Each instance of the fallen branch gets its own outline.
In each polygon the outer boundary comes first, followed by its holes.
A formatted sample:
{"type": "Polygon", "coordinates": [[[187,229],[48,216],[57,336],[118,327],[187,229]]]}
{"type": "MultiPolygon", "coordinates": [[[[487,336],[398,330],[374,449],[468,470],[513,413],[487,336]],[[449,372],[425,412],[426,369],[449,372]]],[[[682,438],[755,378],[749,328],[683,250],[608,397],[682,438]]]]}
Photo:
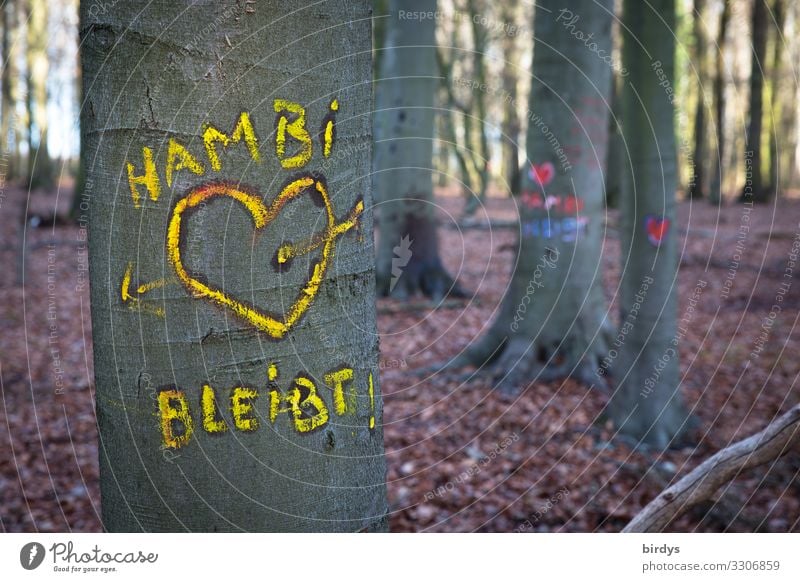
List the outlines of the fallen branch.
{"type": "Polygon", "coordinates": [[[647,532],[662,531],[668,524],[694,506],[710,499],[721,486],[734,478],[742,471],[773,461],[800,444],[800,405],[796,405],[785,414],[775,420],[760,432],[721,450],[701,464],[673,485],[665,490],[636,515],[630,523],[624,528],[623,532],[647,532]]]}

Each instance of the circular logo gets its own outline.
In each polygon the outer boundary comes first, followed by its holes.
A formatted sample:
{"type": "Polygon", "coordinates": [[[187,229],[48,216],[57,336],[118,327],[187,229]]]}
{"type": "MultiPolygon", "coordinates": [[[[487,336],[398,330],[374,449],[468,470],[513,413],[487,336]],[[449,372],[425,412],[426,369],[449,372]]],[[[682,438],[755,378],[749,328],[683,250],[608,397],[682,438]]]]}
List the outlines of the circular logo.
{"type": "Polygon", "coordinates": [[[20,562],[23,568],[27,570],[33,570],[40,566],[45,557],[45,549],[42,544],[35,542],[30,542],[23,546],[20,552],[20,562]]]}

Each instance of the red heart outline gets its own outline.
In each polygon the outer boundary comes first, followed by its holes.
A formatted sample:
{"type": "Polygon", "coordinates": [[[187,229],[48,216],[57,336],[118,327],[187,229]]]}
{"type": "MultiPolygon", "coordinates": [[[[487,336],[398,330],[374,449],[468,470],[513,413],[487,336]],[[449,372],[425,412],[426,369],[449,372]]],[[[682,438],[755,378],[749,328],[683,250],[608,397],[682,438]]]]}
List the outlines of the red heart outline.
{"type": "Polygon", "coordinates": [[[538,165],[532,163],[529,172],[530,179],[543,187],[547,186],[552,181],[555,176],[555,166],[550,162],[548,161],[538,165]]]}

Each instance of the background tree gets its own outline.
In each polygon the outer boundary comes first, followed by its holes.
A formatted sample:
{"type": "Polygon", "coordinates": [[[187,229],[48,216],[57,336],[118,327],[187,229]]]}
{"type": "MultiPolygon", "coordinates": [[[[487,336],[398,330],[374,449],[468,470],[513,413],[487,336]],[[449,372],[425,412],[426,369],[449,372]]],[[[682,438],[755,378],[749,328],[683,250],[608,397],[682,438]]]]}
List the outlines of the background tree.
{"type": "Polygon", "coordinates": [[[694,60],[694,73],[691,78],[696,79],[698,89],[694,121],[694,149],[692,161],[693,175],[689,182],[688,194],[690,198],[702,198],[704,190],[704,165],[706,161],[706,151],[705,147],[706,141],[706,83],[708,79],[707,67],[708,57],[707,52],[706,29],[704,20],[706,4],[706,0],[694,0],[694,60]]]}
{"type": "Polygon", "coordinates": [[[623,133],[630,157],[630,171],[627,175],[622,198],[622,275],[620,299],[622,328],[615,344],[618,355],[611,368],[616,387],[606,411],[620,433],[663,448],[673,443],[687,428],[687,415],[683,407],[679,390],[679,382],[676,285],[678,269],[675,224],[675,198],[677,171],[672,95],[664,87],[674,87],[675,17],[675,0],[656,0],[648,4],[633,0],[625,0],[623,7],[623,66],[630,72],[623,89],[624,124],[623,133]]]}
{"type": "Polygon", "coordinates": [[[520,192],[520,176],[519,158],[521,131],[521,123],[516,104],[519,98],[519,75],[521,55],[520,46],[516,29],[518,25],[520,8],[518,4],[511,2],[504,2],[501,11],[503,21],[511,27],[503,36],[501,45],[504,61],[502,67],[503,102],[502,111],[502,131],[501,144],[502,148],[503,188],[508,190],[512,194],[517,196],[520,192]]]}
{"type": "MultiPolygon", "coordinates": [[[[793,125],[784,123],[789,120],[784,117],[784,109],[781,96],[786,90],[783,80],[785,73],[783,69],[783,58],[787,48],[784,37],[784,29],[786,18],[786,8],[784,0],[774,0],[770,30],[772,39],[772,53],[770,67],[770,82],[769,86],[770,104],[768,144],[769,142],[769,180],[768,191],[780,196],[780,189],[786,186],[782,182],[783,175],[781,171],[783,150],[789,145],[785,134],[790,133],[783,128],[792,128],[793,125]]],[[[792,100],[788,107],[795,107],[792,100]]]]}
{"type": "Polygon", "coordinates": [[[104,527],[113,531],[273,531],[355,531],[385,528],[387,512],[373,294],[375,285],[370,208],[371,11],[368,0],[333,0],[304,7],[278,3],[256,9],[247,4],[122,2],[103,14],[91,2],[80,5],[85,106],[82,111],[88,176],[93,183],[90,222],[91,298],[104,527]],[[333,358],[330,342],[345,359],[333,358]]]}
{"type": "Polygon", "coordinates": [[[29,150],[28,157],[28,184],[30,188],[51,189],[55,180],[54,168],[49,156],[47,143],[48,135],[47,107],[48,99],[48,91],[47,87],[49,66],[47,50],[49,34],[48,27],[48,6],[46,0],[27,0],[27,47],[26,86],[27,90],[26,101],[28,123],[27,128],[29,150]]]}
{"type": "Polygon", "coordinates": [[[490,362],[500,385],[510,387],[539,378],[573,376],[588,382],[596,381],[595,372],[607,350],[608,329],[605,318],[605,301],[600,284],[600,258],[602,249],[604,198],[602,174],[607,152],[611,67],[572,35],[575,31],[590,26],[598,51],[611,52],[611,1],[580,0],[567,9],[554,0],[538,2],[533,32],[537,42],[533,57],[534,76],[529,101],[530,118],[527,134],[527,165],[522,177],[523,194],[520,203],[520,239],[513,277],[504,297],[498,316],[481,339],[451,364],[482,366],[490,362]]]}
{"type": "Polygon", "coordinates": [[[715,72],[713,88],[715,112],[716,151],[713,161],[714,165],[714,170],[710,188],[709,198],[712,203],[719,204],[722,199],[722,175],[725,156],[725,57],[727,42],[727,32],[731,9],[731,0],[723,0],[723,6],[720,16],[715,51],[715,72]]]}
{"type": "Polygon", "coordinates": [[[763,121],[763,102],[764,70],[766,66],[766,52],[768,29],[768,21],[766,0],[753,0],[751,21],[752,37],[751,68],[749,80],[749,96],[748,119],[745,141],[746,154],[745,167],[745,186],[742,197],[743,201],[766,202],[770,195],[763,184],[762,150],[761,145],[763,121]]]}
{"type": "Polygon", "coordinates": [[[431,19],[418,20],[400,15],[419,11],[431,12],[436,10],[436,0],[418,0],[408,1],[390,0],[386,28],[386,47],[381,56],[380,77],[375,85],[378,95],[375,119],[376,144],[374,188],[380,204],[379,216],[380,224],[377,252],[377,288],[379,295],[410,296],[419,292],[434,298],[463,293],[444,269],[439,254],[436,215],[433,199],[432,167],[433,163],[434,97],[437,82],[436,65],[435,21],[431,19]]]}

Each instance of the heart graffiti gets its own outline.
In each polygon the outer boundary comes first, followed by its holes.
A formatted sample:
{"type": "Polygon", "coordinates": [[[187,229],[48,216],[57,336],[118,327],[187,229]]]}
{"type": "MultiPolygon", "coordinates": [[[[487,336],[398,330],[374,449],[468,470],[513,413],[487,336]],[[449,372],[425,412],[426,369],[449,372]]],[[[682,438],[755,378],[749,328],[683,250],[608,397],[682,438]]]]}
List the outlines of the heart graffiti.
{"type": "Polygon", "coordinates": [[[364,208],[363,200],[358,200],[346,218],[338,223],[324,179],[307,174],[290,182],[268,206],[263,202],[260,194],[248,192],[235,183],[221,182],[208,183],[195,188],[177,202],[171,213],[167,234],[167,245],[168,255],[179,281],[196,297],[206,299],[219,306],[230,310],[236,315],[275,339],[281,339],[302,317],[312,304],[318,292],[335,251],[336,239],[357,225],[364,208]],[[304,255],[321,248],[320,256],[314,264],[308,279],[287,311],[281,315],[273,314],[234,297],[200,280],[205,277],[191,275],[184,266],[181,254],[181,242],[185,232],[184,219],[202,203],[207,203],[215,199],[230,198],[239,203],[249,212],[256,230],[266,228],[278,215],[285,205],[313,188],[322,201],[327,221],[326,227],[303,242],[283,244],[278,250],[276,257],[279,265],[288,263],[292,258],[304,255]]]}
{"type": "Polygon", "coordinates": [[[649,215],[645,217],[645,228],[648,240],[652,246],[659,247],[668,234],[670,226],[670,218],[649,215]]]}
{"type": "Polygon", "coordinates": [[[529,172],[529,176],[532,181],[543,187],[547,186],[552,181],[555,176],[555,167],[550,161],[537,165],[532,163],[529,172]]]}

